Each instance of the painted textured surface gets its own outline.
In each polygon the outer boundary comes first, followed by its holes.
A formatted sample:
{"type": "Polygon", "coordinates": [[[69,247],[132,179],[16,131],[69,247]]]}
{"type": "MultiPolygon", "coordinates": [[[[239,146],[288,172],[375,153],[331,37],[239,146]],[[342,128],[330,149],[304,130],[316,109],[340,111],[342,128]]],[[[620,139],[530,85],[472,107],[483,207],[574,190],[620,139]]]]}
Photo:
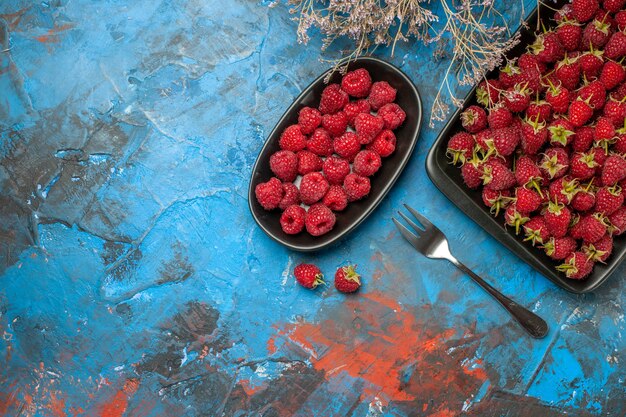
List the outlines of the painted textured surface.
{"type": "MultiPolygon", "coordinates": [[[[269,239],[255,225],[247,210],[246,195],[251,166],[273,124],[302,88],[326,68],[318,60],[316,45],[306,48],[294,44],[295,26],[284,8],[269,9],[258,2],[201,0],[179,1],[6,1],[0,5],[0,91],[0,415],[47,416],[99,415],[104,416],[218,415],[309,416],[497,416],[626,415],[623,267],[595,294],[573,295],[560,290],[498,244],[450,204],[427,180],[423,160],[438,131],[425,127],[414,156],[391,194],[359,229],[330,250],[312,256],[289,252],[269,239]],[[477,272],[491,277],[495,286],[543,316],[552,328],[546,340],[532,341],[484,293],[451,266],[419,257],[397,234],[389,218],[404,201],[422,210],[448,234],[454,250],[477,272]],[[289,274],[295,263],[313,259],[327,272],[347,261],[357,263],[366,280],[362,293],[347,298],[328,288],[310,292],[297,288],[289,274]]],[[[432,59],[432,50],[408,46],[391,58],[384,50],[380,54],[402,68],[417,83],[428,109],[445,65],[432,59]]],[[[516,16],[516,1],[506,15],[516,16]]]]}

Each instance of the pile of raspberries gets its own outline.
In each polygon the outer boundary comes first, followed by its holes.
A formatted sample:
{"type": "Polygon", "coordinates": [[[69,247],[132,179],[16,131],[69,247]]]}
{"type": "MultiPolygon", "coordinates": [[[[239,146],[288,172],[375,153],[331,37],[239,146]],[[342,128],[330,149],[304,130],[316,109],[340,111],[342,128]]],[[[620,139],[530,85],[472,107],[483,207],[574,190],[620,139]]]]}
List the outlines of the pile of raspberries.
{"type": "Polygon", "coordinates": [[[371,187],[370,178],[381,168],[381,159],[389,156],[395,151],[396,137],[393,131],[405,121],[406,113],[395,102],[397,90],[385,81],[374,82],[366,69],[362,68],[346,73],[339,84],[329,84],[322,92],[318,108],[304,107],[299,111],[298,123],[287,127],[282,133],[279,140],[280,150],[270,156],[270,168],[275,176],[254,188],[257,201],[267,210],[282,209],[280,223],[283,231],[291,236],[305,230],[312,236],[320,236],[332,230],[336,221],[335,213],[344,210],[350,202],[362,199],[368,195],[371,187]]]}
{"type": "Polygon", "coordinates": [[[591,273],[596,262],[604,263],[613,251],[613,238],[626,232],[626,207],[624,203],[626,179],[626,72],[623,63],[626,51],[626,0],[574,0],[554,14],[555,28],[537,35],[534,43],[515,61],[509,61],[496,78],[483,81],[476,90],[477,105],[470,106],[460,114],[464,131],[456,134],[449,140],[446,151],[453,164],[460,164],[463,181],[471,189],[482,189],[482,200],[495,216],[504,211],[505,224],[525,236],[525,240],[558,262],[556,269],[572,279],[583,279],[591,273]]]}

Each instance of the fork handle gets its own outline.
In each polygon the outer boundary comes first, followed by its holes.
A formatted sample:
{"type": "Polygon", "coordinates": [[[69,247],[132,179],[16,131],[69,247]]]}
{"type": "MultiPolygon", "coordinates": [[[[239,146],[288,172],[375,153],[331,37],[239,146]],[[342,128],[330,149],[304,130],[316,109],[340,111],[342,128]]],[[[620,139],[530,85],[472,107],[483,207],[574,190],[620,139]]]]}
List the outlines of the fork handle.
{"type": "Polygon", "coordinates": [[[499,302],[517,321],[533,338],[542,338],[547,334],[548,330],[547,324],[542,318],[505,296],[494,288],[462,263],[452,256],[449,260],[458,268],[468,275],[499,302]]]}

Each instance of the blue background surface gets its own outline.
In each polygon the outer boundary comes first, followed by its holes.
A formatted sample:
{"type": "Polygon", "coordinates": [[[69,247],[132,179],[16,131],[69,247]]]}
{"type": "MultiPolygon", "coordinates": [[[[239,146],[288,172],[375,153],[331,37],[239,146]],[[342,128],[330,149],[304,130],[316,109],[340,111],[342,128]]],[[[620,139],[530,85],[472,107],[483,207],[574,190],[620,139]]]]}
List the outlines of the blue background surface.
{"type": "MultiPolygon", "coordinates": [[[[267,134],[294,97],[327,66],[319,61],[319,35],[306,47],[295,43],[296,27],[286,8],[250,1],[59,0],[39,2],[11,0],[0,3],[0,378],[0,415],[15,416],[333,416],[622,416],[626,414],[624,315],[624,265],[594,294],[576,295],[564,292],[507,251],[456,209],[429,181],[424,170],[425,157],[441,126],[424,126],[416,151],[396,186],[368,220],[335,247],[317,254],[292,253],[266,237],[248,213],[246,197],[251,168],[267,134]],[[445,231],[459,257],[496,287],[548,320],[551,333],[543,340],[532,340],[484,293],[450,264],[420,258],[395,230],[389,218],[405,202],[419,209],[445,231]],[[356,263],[365,283],[360,294],[346,297],[327,287],[310,292],[296,286],[290,271],[302,261],[314,261],[329,275],[346,262],[356,263]]],[[[400,67],[417,85],[429,109],[448,62],[433,59],[434,48],[405,43],[392,58],[383,48],[376,53],[400,67]]],[[[514,28],[521,14],[518,2],[499,2],[514,28]]]]}

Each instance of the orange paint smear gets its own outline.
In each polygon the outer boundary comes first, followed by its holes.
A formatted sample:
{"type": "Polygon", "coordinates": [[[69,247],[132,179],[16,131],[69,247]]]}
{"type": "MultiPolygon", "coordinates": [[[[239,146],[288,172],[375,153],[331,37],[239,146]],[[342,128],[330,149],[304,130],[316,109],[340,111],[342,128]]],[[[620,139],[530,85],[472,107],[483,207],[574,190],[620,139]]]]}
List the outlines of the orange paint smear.
{"type": "Polygon", "coordinates": [[[261,384],[253,387],[248,380],[240,380],[240,385],[247,395],[249,397],[251,397],[256,393],[265,389],[265,385],[261,384]]]}
{"type": "Polygon", "coordinates": [[[137,390],[140,382],[136,379],[128,379],[125,383],[122,389],[118,391],[112,399],[107,403],[103,405],[100,417],[122,417],[124,414],[128,406],[128,401],[137,390]]]}
{"type": "Polygon", "coordinates": [[[56,26],[48,30],[46,34],[35,37],[36,40],[42,43],[54,43],[59,42],[60,39],[58,33],[71,29],[75,26],[71,24],[65,24],[60,26],[56,26]]]}

